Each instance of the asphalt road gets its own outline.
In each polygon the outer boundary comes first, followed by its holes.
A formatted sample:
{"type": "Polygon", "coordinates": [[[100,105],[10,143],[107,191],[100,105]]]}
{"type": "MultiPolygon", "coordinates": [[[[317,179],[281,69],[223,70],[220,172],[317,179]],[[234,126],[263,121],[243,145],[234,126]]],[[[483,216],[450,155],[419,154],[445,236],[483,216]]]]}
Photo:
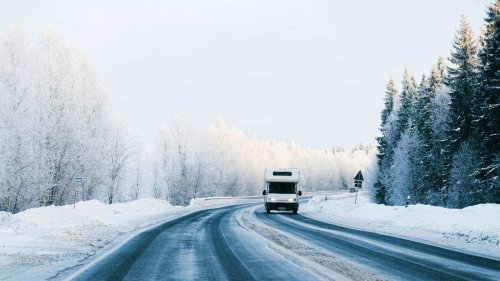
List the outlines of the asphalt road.
{"type": "MultiPolygon", "coordinates": [[[[239,225],[234,216],[238,211],[253,205],[237,205],[215,209],[198,211],[168,222],[139,234],[130,240],[121,247],[75,277],[74,280],[316,280],[321,279],[292,258],[284,258],[269,247],[269,242],[259,235],[239,225]]],[[[342,227],[314,220],[300,214],[280,213],[266,214],[264,208],[257,208],[254,214],[258,220],[271,227],[280,230],[326,251],[367,267],[392,280],[500,280],[500,262],[496,260],[475,256],[404,239],[342,227]]]]}
{"type": "Polygon", "coordinates": [[[139,234],[101,261],[78,275],[74,280],[315,280],[319,278],[279,255],[269,248],[267,242],[258,235],[238,225],[233,216],[235,212],[247,206],[238,205],[216,209],[199,211],[166,223],[155,228],[139,234]]]}
{"type": "Polygon", "coordinates": [[[256,210],[255,215],[263,222],[272,227],[284,231],[331,252],[367,266],[392,280],[500,280],[500,261],[472,255],[413,241],[385,235],[343,227],[315,220],[305,216],[286,213],[276,213],[266,214],[262,207],[256,210]]]}

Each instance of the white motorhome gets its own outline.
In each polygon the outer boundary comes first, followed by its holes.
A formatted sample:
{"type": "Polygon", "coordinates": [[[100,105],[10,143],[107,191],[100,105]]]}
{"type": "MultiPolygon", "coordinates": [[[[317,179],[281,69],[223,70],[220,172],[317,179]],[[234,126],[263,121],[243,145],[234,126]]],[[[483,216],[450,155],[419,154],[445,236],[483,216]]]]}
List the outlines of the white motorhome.
{"type": "Polygon", "coordinates": [[[291,210],[295,214],[297,213],[299,205],[299,197],[303,193],[298,189],[298,185],[300,178],[300,174],[299,170],[295,168],[289,169],[265,169],[265,180],[263,192],[265,207],[268,214],[272,210],[291,210]]]}

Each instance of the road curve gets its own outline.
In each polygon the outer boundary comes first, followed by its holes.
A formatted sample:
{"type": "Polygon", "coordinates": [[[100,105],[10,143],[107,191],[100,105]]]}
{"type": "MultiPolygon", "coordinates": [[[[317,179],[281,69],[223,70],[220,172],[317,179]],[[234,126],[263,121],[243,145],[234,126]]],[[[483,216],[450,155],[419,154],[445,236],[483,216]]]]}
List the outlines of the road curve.
{"type": "Polygon", "coordinates": [[[168,222],[139,234],[100,261],[73,278],[73,280],[316,280],[320,278],[316,275],[302,268],[294,262],[279,255],[268,246],[268,242],[258,235],[239,225],[234,218],[235,213],[249,205],[237,205],[215,209],[201,210],[168,222]]]}
{"type": "Polygon", "coordinates": [[[264,208],[255,209],[254,215],[262,222],[270,226],[295,236],[323,249],[365,265],[384,276],[392,280],[500,280],[500,261],[459,252],[422,243],[385,235],[343,227],[319,221],[306,216],[286,213],[276,213],[266,214],[264,208]]]}

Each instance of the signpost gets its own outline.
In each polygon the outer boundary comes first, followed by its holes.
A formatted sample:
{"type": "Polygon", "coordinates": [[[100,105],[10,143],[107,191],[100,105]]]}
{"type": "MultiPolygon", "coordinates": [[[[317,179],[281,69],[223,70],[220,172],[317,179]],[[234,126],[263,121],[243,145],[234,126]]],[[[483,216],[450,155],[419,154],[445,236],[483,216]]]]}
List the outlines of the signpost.
{"type": "MultiPolygon", "coordinates": [[[[83,183],[83,177],[75,177],[75,182],[80,184],[81,186],[83,183]]],[[[74,209],[76,209],[76,199],[77,193],[77,189],[75,186],[74,193],[74,209]]]]}
{"type": "Polygon", "coordinates": [[[357,199],[358,189],[362,187],[362,183],[364,180],[361,170],[360,170],[354,178],[354,186],[356,189],[355,204],[357,203],[357,199]]]}

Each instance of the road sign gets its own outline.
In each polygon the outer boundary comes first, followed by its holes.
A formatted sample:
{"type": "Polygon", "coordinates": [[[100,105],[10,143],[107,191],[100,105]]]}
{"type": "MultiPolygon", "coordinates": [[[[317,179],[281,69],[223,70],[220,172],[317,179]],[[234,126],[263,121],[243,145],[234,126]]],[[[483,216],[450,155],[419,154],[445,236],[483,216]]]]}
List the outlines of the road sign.
{"type": "Polygon", "coordinates": [[[358,189],[362,187],[362,183],[364,180],[361,170],[360,170],[354,178],[354,186],[356,194],[355,199],[355,205],[357,201],[357,197],[358,189]]]}
{"type": "MultiPolygon", "coordinates": [[[[80,184],[83,188],[83,177],[75,177],[75,182],[80,184]]],[[[76,204],[77,190],[75,186],[74,193],[74,209],[76,209],[76,204]]]]}
{"type": "Polygon", "coordinates": [[[361,170],[360,170],[355,177],[354,180],[364,181],[364,180],[361,170]]]}

